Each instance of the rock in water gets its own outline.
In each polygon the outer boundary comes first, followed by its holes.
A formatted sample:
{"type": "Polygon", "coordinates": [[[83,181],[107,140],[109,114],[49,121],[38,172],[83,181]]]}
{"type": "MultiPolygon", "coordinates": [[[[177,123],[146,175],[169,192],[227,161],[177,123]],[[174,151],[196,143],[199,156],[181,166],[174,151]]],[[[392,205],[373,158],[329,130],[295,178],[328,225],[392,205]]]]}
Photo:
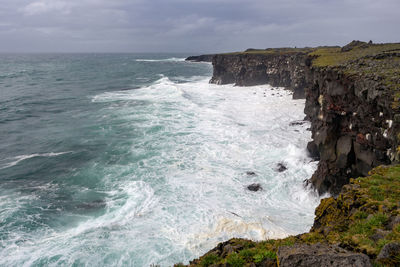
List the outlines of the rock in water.
{"type": "Polygon", "coordinates": [[[298,121],[293,121],[289,123],[289,126],[293,126],[302,125],[306,123],[306,121],[302,121],[300,120],[298,121]]]}
{"type": "Polygon", "coordinates": [[[256,176],[256,173],[253,171],[248,171],[245,173],[249,176],[256,176]]]}
{"type": "Polygon", "coordinates": [[[283,172],[287,170],[287,167],[282,163],[278,163],[277,166],[277,171],[279,172],[283,172]]]}
{"type": "Polygon", "coordinates": [[[312,245],[304,244],[296,244],[293,246],[288,246],[280,247],[278,251],[278,261],[280,267],[304,266],[346,266],[363,267],[372,266],[367,255],[364,254],[351,252],[340,247],[317,243],[312,245]]]}
{"type": "Polygon", "coordinates": [[[262,189],[261,185],[257,183],[253,183],[253,184],[247,186],[247,189],[251,191],[257,191],[262,190],[262,189]]]}

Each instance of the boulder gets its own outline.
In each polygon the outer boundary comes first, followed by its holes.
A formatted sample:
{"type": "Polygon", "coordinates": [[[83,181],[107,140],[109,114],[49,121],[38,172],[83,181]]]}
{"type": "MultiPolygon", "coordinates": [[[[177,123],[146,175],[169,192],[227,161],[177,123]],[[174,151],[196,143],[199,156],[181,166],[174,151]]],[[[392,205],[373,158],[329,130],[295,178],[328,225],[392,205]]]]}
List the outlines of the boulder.
{"type": "Polygon", "coordinates": [[[359,253],[354,253],[336,246],[318,243],[313,245],[303,244],[296,244],[293,246],[284,246],[279,248],[277,256],[278,256],[279,267],[305,266],[354,266],[365,267],[372,266],[367,255],[359,253]]]}
{"type": "Polygon", "coordinates": [[[377,261],[383,264],[386,264],[390,266],[398,266],[398,261],[400,258],[400,243],[398,242],[393,242],[385,245],[377,257],[377,261]]]}
{"type": "Polygon", "coordinates": [[[257,191],[262,190],[262,189],[261,185],[257,183],[254,183],[247,186],[248,191],[249,190],[252,191],[257,191]]]}
{"type": "Polygon", "coordinates": [[[283,172],[287,170],[287,167],[282,163],[278,163],[277,166],[277,171],[279,172],[283,172]]]}

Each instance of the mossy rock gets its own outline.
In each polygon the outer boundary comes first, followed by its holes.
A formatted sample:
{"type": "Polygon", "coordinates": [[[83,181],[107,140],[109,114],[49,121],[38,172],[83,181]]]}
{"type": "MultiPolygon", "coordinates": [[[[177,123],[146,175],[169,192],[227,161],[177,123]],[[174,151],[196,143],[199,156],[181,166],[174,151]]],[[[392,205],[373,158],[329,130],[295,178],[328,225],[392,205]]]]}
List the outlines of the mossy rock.
{"type": "Polygon", "coordinates": [[[344,186],[341,193],[336,198],[332,197],[323,199],[315,211],[316,217],[313,227],[310,232],[295,236],[290,236],[283,239],[255,242],[244,239],[232,239],[219,245],[203,256],[191,262],[189,266],[258,266],[262,264],[270,266],[278,266],[277,253],[280,247],[294,246],[298,244],[334,244],[352,251],[366,254],[375,262],[375,266],[379,266],[383,262],[389,266],[400,266],[400,257],[395,257],[380,262],[376,259],[384,246],[400,241],[400,165],[395,166],[382,166],[371,170],[368,177],[362,177],[351,179],[350,184],[344,186]]]}

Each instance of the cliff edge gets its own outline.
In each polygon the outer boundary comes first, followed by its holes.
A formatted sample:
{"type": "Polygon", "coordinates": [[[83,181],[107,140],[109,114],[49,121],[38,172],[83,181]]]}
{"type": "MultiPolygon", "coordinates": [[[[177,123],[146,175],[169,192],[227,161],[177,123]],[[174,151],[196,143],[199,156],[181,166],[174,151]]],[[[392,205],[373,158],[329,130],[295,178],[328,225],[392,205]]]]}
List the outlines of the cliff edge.
{"type": "MultiPolygon", "coordinates": [[[[371,171],[369,176],[352,179],[349,184],[344,186],[341,193],[336,198],[332,197],[323,199],[315,211],[316,217],[312,229],[307,233],[282,239],[257,242],[243,239],[232,239],[219,245],[201,257],[190,262],[189,266],[253,266],[361,266],[400,266],[400,165],[377,167],[371,171]]],[[[182,266],[180,263],[175,266],[182,266]]]]}
{"type": "Polygon", "coordinates": [[[213,76],[210,82],[218,84],[234,83],[241,86],[248,86],[267,83],[273,86],[285,87],[293,92],[293,98],[306,98],[305,114],[307,119],[311,121],[312,141],[308,146],[310,153],[320,160],[317,171],[308,181],[320,194],[327,192],[337,196],[343,186],[349,182],[350,177],[365,175],[374,167],[384,164],[398,163],[400,158],[400,44],[376,44],[355,41],[343,47],[291,48],[256,50],[215,55],[212,61],[214,67],[213,76]]]}
{"type": "Polygon", "coordinates": [[[314,174],[305,184],[313,186],[320,194],[327,192],[334,196],[322,200],[315,212],[315,220],[310,232],[277,240],[269,240],[258,242],[241,239],[233,239],[219,244],[213,249],[201,257],[190,262],[191,266],[400,266],[400,167],[399,163],[400,159],[400,44],[376,44],[354,41],[343,47],[289,48],[258,50],[253,49],[242,52],[215,55],[212,59],[214,70],[211,83],[221,84],[232,83],[243,86],[247,86],[267,83],[273,86],[285,87],[294,92],[294,98],[306,98],[305,110],[306,118],[311,121],[312,141],[307,145],[312,157],[319,158],[318,168],[314,174]]]}

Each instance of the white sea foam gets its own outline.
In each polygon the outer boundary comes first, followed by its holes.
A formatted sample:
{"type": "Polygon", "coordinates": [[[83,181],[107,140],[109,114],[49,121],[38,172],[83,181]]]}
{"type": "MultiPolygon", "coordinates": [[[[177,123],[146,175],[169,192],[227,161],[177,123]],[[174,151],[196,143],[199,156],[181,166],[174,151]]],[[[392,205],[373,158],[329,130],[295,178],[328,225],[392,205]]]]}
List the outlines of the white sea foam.
{"type": "Polygon", "coordinates": [[[310,138],[309,123],[291,126],[289,122],[303,120],[304,100],[292,100],[291,92],[266,85],[250,87],[219,86],[208,83],[209,77],[186,79],[178,76],[179,84],[166,77],[161,77],[157,82],[139,89],[104,93],[92,97],[92,102],[103,103],[104,108],[98,111],[108,130],[116,128],[127,133],[121,146],[113,146],[112,152],[121,150],[127,157],[117,163],[101,165],[95,163],[85,166],[84,173],[99,175],[106,205],[104,212],[97,216],[69,214],[78,222],[64,231],[56,231],[47,228],[34,234],[28,241],[17,243],[22,235],[17,231],[0,252],[0,265],[32,265],[40,259],[49,265],[71,265],[78,262],[85,265],[148,266],[153,263],[168,266],[178,262],[187,262],[210,249],[218,243],[233,237],[241,237],[256,240],[282,237],[307,231],[311,226],[314,216],[314,210],[320,199],[315,193],[304,188],[302,181],[311,176],[317,165],[306,156],[305,147],[310,138]],[[245,188],[252,183],[259,183],[263,189],[257,192],[251,192],[245,188]],[[283,163],[289,168],[284,172],[277,172],[277,163],[283,163]],[[247,175],[245,171],[254,171],[256,176],[247,175]]]}
{"type": "Polygon", "coordinates": [[[72,151],[68,151],[64,152],[59,152],[41,153],[37,153],[26,155],[21,155],[10,158],[5,158],[7,159],[0,160],[0,163],[2,163],[2,165],[0,165],[0,169],[3,169],[11,167],[17,165],[18,163],[27,159],[38,157],[52,157],[61,155],[69,153],[72,153],[72,151]]]}

